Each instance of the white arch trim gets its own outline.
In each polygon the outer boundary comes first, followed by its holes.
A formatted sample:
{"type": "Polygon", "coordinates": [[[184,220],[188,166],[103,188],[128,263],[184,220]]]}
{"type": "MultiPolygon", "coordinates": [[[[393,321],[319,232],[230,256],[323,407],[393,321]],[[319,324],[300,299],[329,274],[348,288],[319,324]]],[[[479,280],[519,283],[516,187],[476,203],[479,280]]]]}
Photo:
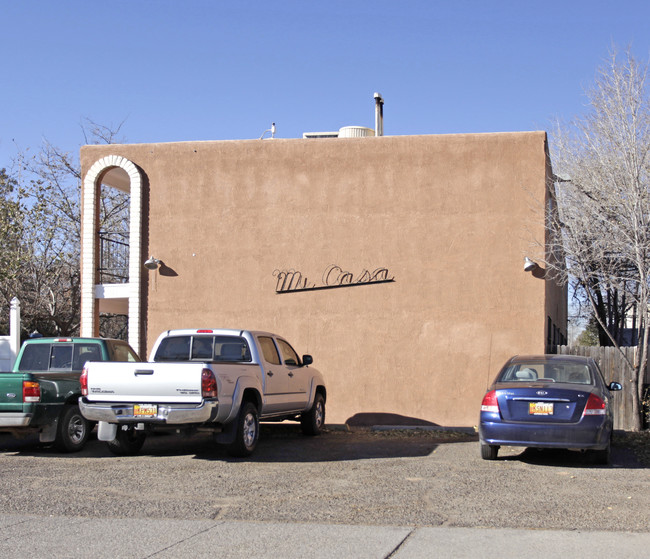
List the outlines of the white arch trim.
{"type": "Polygon", "coordinates": [[[100,176],[109,169],[119,167],[129,175],[130,189],[129,282],[125,288],[128,299],[128,333],[129,342],[136,352],[140,353],[141,325],[141,290],[142,268],[141,258],[142,240],[142,177],[134,163],[121,156],[109,155],[95,162],[86,174],[82,188],[83,199],[82,210],[82,243],[81,264],[82,268],[81,285],[81,323],[80,330],[82,336],[98,336],[95,326],[97,317],[96,292],[95,282],[97,265],[95,248],[98,225],[97,216],[99,189],[97,184],[100,176]]]}

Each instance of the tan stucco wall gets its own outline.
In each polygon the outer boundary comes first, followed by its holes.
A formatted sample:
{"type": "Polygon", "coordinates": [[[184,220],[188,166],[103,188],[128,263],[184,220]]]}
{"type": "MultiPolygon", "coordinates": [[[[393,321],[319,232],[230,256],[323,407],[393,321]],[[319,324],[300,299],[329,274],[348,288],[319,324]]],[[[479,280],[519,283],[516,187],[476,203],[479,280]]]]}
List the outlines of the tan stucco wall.
{"type": "Polygon", "coordinates": [[[144,178],[145,252],[163,260],[168,270],[145,273],[147,352],[163,329],[184,327],[232,327],[270,330],[286,336],[300,353],[310,353],[328,381],[328,422],[342,422],[359,413],[392,413],[446,425],[475,425],[483,390],[507,357],[515,353],[544,352],[548,299],[558,291],[523,270],[523,258],[535,239],[543,241],[547,162],[544,132],[310,140],[225,141],[83,147],[81,152],[82,170],[107,154],[120,154],[139,166],[144,178]],[[387,267],[395,282],[328,290],[277,294],[274,270],[297,270],[318,285],[327,266],[335,264],[355,275],[381,267],[387,267]]]}

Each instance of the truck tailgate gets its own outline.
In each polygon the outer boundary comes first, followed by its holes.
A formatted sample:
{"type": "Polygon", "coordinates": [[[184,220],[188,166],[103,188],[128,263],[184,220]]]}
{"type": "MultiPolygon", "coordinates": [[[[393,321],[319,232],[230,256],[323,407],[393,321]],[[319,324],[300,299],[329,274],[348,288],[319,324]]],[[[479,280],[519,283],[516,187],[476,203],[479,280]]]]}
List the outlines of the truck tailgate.
{"type": "Polygon", "coordinates": [[[88,401],[93,402],[126,402],[149,403],[198,403],[202,401],[201,389],[202,371],[205,365],[201,363],[131,363],[93,362],[86,365],[88,382],[88,401]]]}
{"type": "Polygon", "coordinates": [[[7,412],[22,411],[23,407],[23,380],[30,378],[21,373],[0,373],[0,412],[7,412]]]}

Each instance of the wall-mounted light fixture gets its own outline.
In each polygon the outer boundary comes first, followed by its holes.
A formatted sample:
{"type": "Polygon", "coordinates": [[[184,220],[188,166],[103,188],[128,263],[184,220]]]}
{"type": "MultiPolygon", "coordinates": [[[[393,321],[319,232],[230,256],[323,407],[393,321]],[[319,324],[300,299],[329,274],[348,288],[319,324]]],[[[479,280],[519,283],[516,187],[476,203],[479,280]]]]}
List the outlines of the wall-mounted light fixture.
{"type": "MultiPolygon", "coordinates": [[[[532,272],[538,268],[539,268],[538,264],[530,259],[527,255],[524,259],[524,271],[527,272],[532,272]]],[[[146,267],[146,262],[145,265],[146,267]]]]}
{"type": "Polygon", "coordinates": [[[532,260],[528,257],[524,257],[524,272],[530,272],[535,278],[544,279],[546,276],[546,269],[539,266],[536,262],[532,260]]]}
{"type": "Polygon", "coordinates": [[[162,261],[152,256],[149,259],[144,262],[144,267],[149,270],[156,270],[162,263],[162,261]]]}

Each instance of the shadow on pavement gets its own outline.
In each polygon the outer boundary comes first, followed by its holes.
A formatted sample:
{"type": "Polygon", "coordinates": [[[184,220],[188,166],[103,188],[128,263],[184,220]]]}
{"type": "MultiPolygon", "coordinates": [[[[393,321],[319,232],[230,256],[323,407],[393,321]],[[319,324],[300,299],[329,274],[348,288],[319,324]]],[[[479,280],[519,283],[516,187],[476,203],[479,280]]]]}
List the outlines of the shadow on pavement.
{"type": "MultiPolygon", "coordinates": [[[[303,436],[298,426],[277,426],[271,425],[262,427],[261,437],[253,459],[258,462],[320,462],[388,458],[428,456],[440,445],[456,442],[465,442],[474,440],[473,436],[454,433],[438,433],[427,431],[377,431],[359,429],[350,431],[327,431],[316,437],[303,436]]],[[[231,459],[220,449],[218,459],[231,459]]]]}
{"type": "Polygon", "coordinates": [[[627,448],[614,445],[611,450],[610,465],[593,464],[590,453],[563,449],[543,449],[516,447],[505,447],[509,450],[501,449],[497,461],[518,461],[533,465],[569,468],[583,468],[587,467],[599,469],[608,468],[643,469],[648,468],[637,459],[633,452],[627,448]]]}
{"type": "MultiPolygon", "coordinates": [[[[215,444],[210,433],[198,433],[188,436],[161,432],[149,434],[139,455],[159,457],[193,455],[196,459],[233,462],[319,462],[426,456],[432,453],[439,445],[477,440],[476,436],[456,432],[446,433],[432,431],[404,430],[374,431],[370,429],[334,430],[326,429],[320,436],[310,437],[302,434],[297,424],[262,424],[260,438],[257,448],[251,457],[242,459],[229,457],[225,447],[215,444]]],[[[114,457],[105,444],[97,439],[93,432],[89,441],[81,452],[73,454],[60,453],[50,445],[39,443],[37,435],[20,440],[7,435],[0,435],[0,452],[12,452],[26,456],[104,458],[114,457]]]]}

